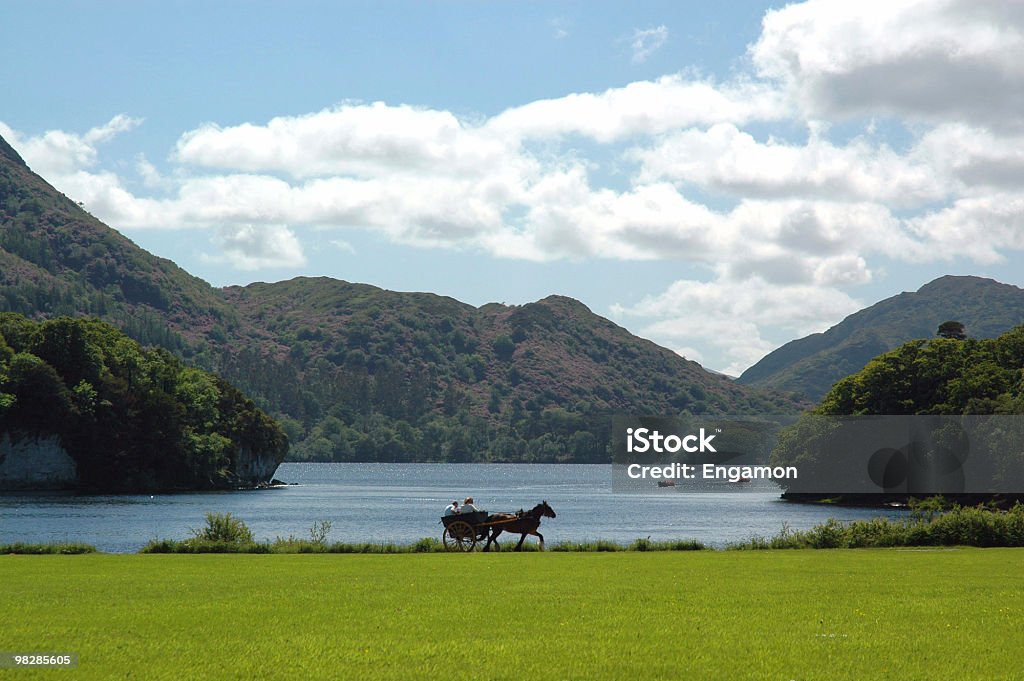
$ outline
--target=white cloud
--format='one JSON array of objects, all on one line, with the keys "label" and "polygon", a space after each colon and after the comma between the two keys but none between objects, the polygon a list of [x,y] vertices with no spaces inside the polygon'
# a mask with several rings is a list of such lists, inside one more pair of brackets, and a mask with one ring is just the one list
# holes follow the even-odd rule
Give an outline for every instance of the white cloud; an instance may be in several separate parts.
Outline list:
[{"label": "white cloud", "polygon": [[633,33],[630,39],[630,45],[632,52],[631,62],[638,64],[645,62],[651,55],[663,46],[668,39],[668,30],[666,26],[661,25],[657,27],[646,29],[634,29]]},{"label": "white cloud", "polygon": [[330,244],[343,253],[355,255],[357,251],[353,245],[347,241],[340,239],[330,240]]},{"label": "white cloud", "polygon": [[562,18],[555,18],[548,22],[553,32],[552,35],[555,40],[563,40],[570,36],[569,28],[571,23]]},{"label": "white cloud", "polygon": [[615,315],[649,320],[643,330],[648,334],[678,343],[699,341],[713,346],[724,345],[727,363],[721,371],[736,376],[776,346],[762,336],[764,327],[778,327],[801,335],[821,331],[862,307],[862,303],[841,292],[825,287],[810,285],[779,286],[755,277],[744,280],[733,280],[720,276],[713,281],[678,280],[660,294],[648,297],[632,307],[618,306],[612,309]]},{"label": "white cloud", "polygon": [[132,129],[142,123],[142,119],[119,114],[103,125],[95,127],[80,135],[59,130],[51,130],[34,137],[23,136],[0,122],[0,133],[20,154],[28,165],[36,172],[46,177],[51,178],[94,166],[97,161],[97,150],[96,145],[109,140],[118,134]]},{"label": "white cloud", "polygon": [[136,162],[135,167],[145,186],[152,189],[167,189],[173,187],[173,182],[163,176],[160,172],[143,154],[139,154],[136,158]]},{"label": "white cloud", "polygon": [[131,117],[124,114],[120,114],[115,116],[104,125],[90,129],[83,137],[84,141],[92,145],[107,141],[120,134],[131,130],[142,124],[144,119],[140,118]]},{"label": "white cloud", "polygon": [[829,200],[876,201],[896,206],[916,206],[945,199],[953,190],[949,177],[936,173],[936,168],[916,154],[899,155],[888,146],[859,137],[839,147],[820,136],[813,127],[807,143],[796,145],[770,139],[763,143],[730,123],[721,123],[706,129],[690,128],[668,136],[655,145],[634,150],[633,157],[641,163],[640,182],[667,179],[683,184],[691,184],[712,192],[743,197],[818,197]]},{"label": "white cloud", "polygon": [[591,138],[601,143],[610,143],[626,137],[655,135],[688,126],[730,122],[737,124],[783,119],[789,113],[784,94],[768,84],[743,79],[720,84],[711,79],[692,79],[679,75],[667,75],[652,81],[638,81],[599,93],[573,93],[554,99],[538,100],[506,110],[488,121],[485,126],[486,131],[516,139],[548,138],[577,134]]},{"label": "white cloud", "polygon": [[955,257],[968,258],[976,262],[987,264],[1003,262],[1006,258],[1006,251],[1024,251],[1024,195],[1018,193],[999,193],[981,197],[959,199],[951,206],[939,211],[925,214],[908,220],[910,228],[914,234],[930,245],[941,259],[951,260]]},{"label": "white cloud", "polygon": [[1021,129],[1024,125],[1024,3],[997,0],[916,0],[909,2],[866,0],[855,3],[838,3],[831,0],[809,0],[766,13],[761,35],[749,53],[761,76],[781,80],[811,116],[851,116],[883,113],[932,122],[964,121],[999,129]]},{"label": "white cloud", "polygon": [[244,225],[222,227],[217,231],[213,241],[220,249],[221,255],[207,255],[206,260],[213,262],[226,262],[237,269],[244,270],[253,270],[283,267],[298,267],[307,263],[302,248],[294,233],[288,227],[281,225]]},{"label": "white cloud", "polygon": [[328,176],[374,177],[389,172],[463,175],[484,166],[509,161],[510,146],[498,136],[485,134],[475,126],[463,122],[450,112],[376,102],[371,104],[348,104],[306,115],[273,118],[264,125],[245,124],[229,127],[208,124],[184,134],[177,143],[174,158],[179,162],[208,168],[250,172],[282,172],[297,178]]}]

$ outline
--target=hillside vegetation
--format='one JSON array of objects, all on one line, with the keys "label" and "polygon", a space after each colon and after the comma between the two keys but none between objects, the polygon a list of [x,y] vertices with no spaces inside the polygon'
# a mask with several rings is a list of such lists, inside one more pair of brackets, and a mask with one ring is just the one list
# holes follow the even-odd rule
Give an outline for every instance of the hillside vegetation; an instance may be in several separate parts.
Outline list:
[{"label": "hillside vegetation", "polygon": [[0,156],[0,309],[42,318],[64,315],[94,315],[113,323],[140,342],[167,348],[189,364],[220,373],[281,421],[293,444],[290,457],[298,460],[383,461],[606,461],[610,417],[616,413],[671,415],[682,413],[788,413],[807,406],[802,399],[738,385],[605,320],[574,300],[556,295],[524,306],[485,305],[479,308],[428,293],[401,293],[325,278],[215,289],[166,260],[152,256],[84,211],[32,173],[9,147]]},{"label": "hillside vegetation", "polygon": [[[871,360],[862,371],[838,381],[818,406],[783,434],[771,458],[776,465],[801,465],[800,481],[788,481],[787,492],[822,491],[821,486],[835,483],[839,488],[866,475],[887,490],[896,493],[974,492],[998,491],[1018,496],[1022,493],[1024,425],[1021,418],[1007,419],[998,417],[1024,414],[1024,326],[1019,326],[993,339],[949,339],[915,340]],[[956,418],[908,421],[903,439],[888,444],[903,450],[878,450],[866,467],[863,453],[849,437],[854,431],[828,416],[858,416],[887,415],[947,416]],[[969,478],[973,489],[964,488]],[[966,479],[964,469],[972,474]]]},{"label": "hillside vegetation", "polygon": [[800,393],[815,401],[821,399],[837,381],[862,369],[871,359],[915,339],[932,337],[940,323],[949,320],[958,320],[965,324],[968,336],[979,339],[992,338],[1024,322],[1024,290],[988,279],[970,276],[944,276],[925,285],[916,292],[903,293],[880,302],[856,313],[824,332],[790,342],[769,354],[742,374],[738,380],[741,384]]},{"label": "hillside vegetation", "polygon": [[1019,326],[993,339],[949,339],[915,340],[871,360],[863,370],[838,382],[823,399],[816,412],[827,415],[888,414],[1024,414],[1024,326]]},{"label": "hillside vegetation", "polygon": [[287,439],[278,425],[225,380],[198,369],[188,368],[166,350],[158,348],[145,349],[110,325],[93,319],[58,318],[39,323],[9,312],[0,316],[0,436],[14,440],[54,436],[76,463],[79,487],[88,490],[119,491],[226,488],[267,483],[287,451]]},{"label": "hillside vegetation", "polygon": [[755,413],[800,410],[798,401],[743,388],[598,316],[577,301],[556,295],[524,306],[489,305],[478,308],[433,294],[399,293],[327,279],[298,279],[286,282],[225,289],[226,298],[242,319],[253,320],[248,335],[224,349],[214,363],[224,374],[277,408],[291,434],[303,438],[294,456],[318,460],[519,461],[605,461],[612,413]]}]

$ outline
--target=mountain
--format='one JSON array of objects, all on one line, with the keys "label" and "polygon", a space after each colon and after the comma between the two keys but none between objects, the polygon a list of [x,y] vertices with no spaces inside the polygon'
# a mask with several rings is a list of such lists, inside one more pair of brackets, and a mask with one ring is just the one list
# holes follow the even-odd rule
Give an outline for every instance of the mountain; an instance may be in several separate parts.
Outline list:
[{"label": "mountain", "polygon": [[0,148],[0,309],[38,317],[93,315],[112,322],[142,343],[164,346],[195,366],[215,371],[244,391],[282,423],[292,443],[290,457],[309,460],[536,461],[605,461],[612,414],[750,413],[798,411],[808,404],[797,398],[739,385],[621,328],[572,299],[555,295],[521,307],[492,304],[476,307],[429,293],[402,293],[325,278],[304,278],[217,290],[168,261],[150,255],[53,189],[4,144]]},{"label": "mountain", "polygon": [[826,331],[790,342],[770,353],[736,379],[740,384],[802,394],[816,402],[840,379],[859,371],[874,357],[915,339],[934,338],[939,325],[944,321],[955,320],[964,323],[969,338],[993,338],[1024,322],[1024,290],[989,279],[971,276],[943,276],[925,285],[915,292],[905,292],[882,301],[850,316]]},{"label": "mountain", "polygon": [[418,460],[604,460],[610,414],[664,414],[716,412],[749,413],[799,410],[803,405],[794,399],[744,388],[623,329],[570,298],[553,296],[520,307],[490,304],[478,308],[444,297],[422,293],[399,293],[335,280],[298,278],[290,281],[224,289],[225,298],[243,319],[258,322],[236,331],[232,349],[226,350],[217,365],[232,381],[280,406],[286,428],[295,433],[300,422],[305,430],[296,457],[360,459],[411,456]]}]

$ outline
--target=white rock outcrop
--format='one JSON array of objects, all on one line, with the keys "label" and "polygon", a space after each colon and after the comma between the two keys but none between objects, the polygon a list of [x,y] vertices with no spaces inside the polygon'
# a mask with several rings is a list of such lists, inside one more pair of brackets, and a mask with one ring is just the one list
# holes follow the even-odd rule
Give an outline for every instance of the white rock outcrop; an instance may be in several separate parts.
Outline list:
[{"label": "white rock outcrop", "polygon": [[48,490],[74,488],[78,482],[77,467],[74,461],[61,445],[56,435],[42,437],[22,436],[13,441],[9,433],[3,433],[0,437],[0,490]]}]

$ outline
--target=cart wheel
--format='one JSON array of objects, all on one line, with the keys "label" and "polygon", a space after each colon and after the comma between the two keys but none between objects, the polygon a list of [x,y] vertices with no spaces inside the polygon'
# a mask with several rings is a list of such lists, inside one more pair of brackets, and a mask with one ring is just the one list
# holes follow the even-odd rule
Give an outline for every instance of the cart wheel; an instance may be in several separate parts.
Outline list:
[{"label": "cart wheel", "polygon": [[454,521],[445,530],[443,534],[443,543],[447,551],[455,551],[468,552],[473,550],[476,542],[476,534],[473,527],[464,521]]}]

